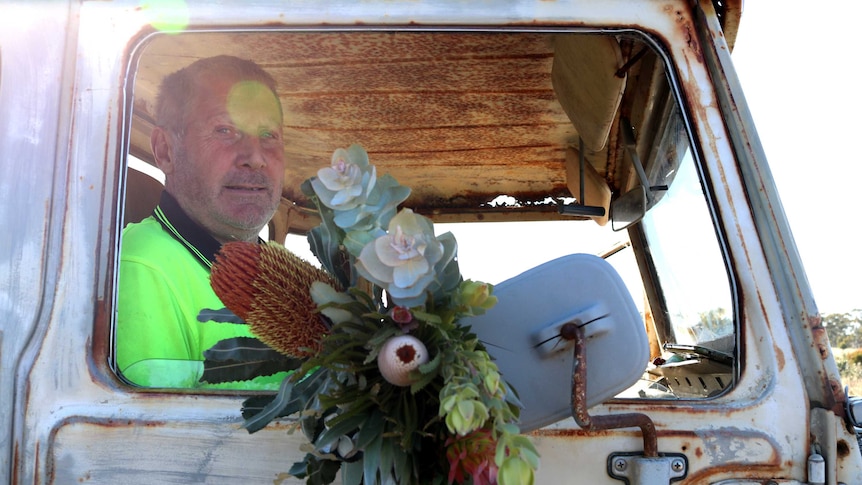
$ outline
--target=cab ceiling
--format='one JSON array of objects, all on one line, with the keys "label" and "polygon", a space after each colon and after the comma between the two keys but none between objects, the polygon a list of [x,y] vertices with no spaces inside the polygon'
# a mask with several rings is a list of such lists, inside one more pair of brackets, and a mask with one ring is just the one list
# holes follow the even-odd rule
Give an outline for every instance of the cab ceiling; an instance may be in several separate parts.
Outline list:
[{"label": "cab ceiling", "polygon": [[[645,117],[656,89],[656,57],[635,40],[603,36],[600,44],[579,42],[588,35],[562,37],[543,33],[367,32],[266,32],[193,33],[154,36],[143,49],[134,81],[134,109],[130,153],[152,163],[149,141],[158,84],[164,76],[202,57],[225,54],[253,59],[276,78],[284,111],[285,156],[284,199],[300,212],[312,206],[299,189],[301,182],[329,164],[333,149],[358,143],[364,146],[380,174],[389,173],[413,190],[406,204],[416,211],[444,221],[449,214],[470,214],[474,219],[517,220],[558,218],[556,206],[548,201],[581,196],[577,173],[579,137],[586,138],[587,190],[584,203],[602,205],[629,179],[614,127],[623,111],[634,121]],[[554,67],[555,53],[562,63],[561,44],[569,51],[566,65]],[[500,196],[509,196],[503,205],[490,203]],[[556,90],[552,76],[568,86]]]}]

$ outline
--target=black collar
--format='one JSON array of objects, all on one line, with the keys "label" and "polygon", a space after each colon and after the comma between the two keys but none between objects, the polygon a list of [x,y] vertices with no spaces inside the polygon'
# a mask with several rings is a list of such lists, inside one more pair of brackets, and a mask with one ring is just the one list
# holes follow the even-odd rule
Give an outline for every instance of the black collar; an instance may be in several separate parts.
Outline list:
[{"label": "black collar", "polygon": [[181,207],[174,197],[164,190],[160,198],[159,204],[152,214],[170,234],[183,245],[209,269],[215,261],[215,256],[222,245],[203,228],[191,219]]}]

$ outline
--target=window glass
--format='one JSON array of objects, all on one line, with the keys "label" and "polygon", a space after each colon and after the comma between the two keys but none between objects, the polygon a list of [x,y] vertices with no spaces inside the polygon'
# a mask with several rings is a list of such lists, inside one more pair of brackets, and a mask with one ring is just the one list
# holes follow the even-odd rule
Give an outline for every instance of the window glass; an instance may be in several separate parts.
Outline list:
[{"label": "window glass", "polygon": [[[129,94],[134,99],[129,141],[129,165],[148,174],[157,163],[151,135],[159,122],[155,104],[164,77],[194,61],[216,55],[235,56],[255,62],[278,82],[275,94],[282,115],[282,140],[273,142],[274,126],[260,130],[263,148],[283,145],[282,199],[272,222],[259,233],[315,263],[304,234],[318,223],[302,183],[330,163],[333,150],[357,143],[366,148],[379,176],[389,174],[413,191],[404,205],[435,220],[436,233],[453,232],[458,242],[458,260],[463,277],[498,284],[560,256],[578,253],[597,255],[608,261],[624,282],[650,341],[650,357],[643,362],[643,380],[621,396],[677,399],[710,397],[731,385],[735,365],[735,325],[727,270],[697,171],[665,58],[646,38],[628,33],[361,31],[261,31],[208,32],[153,36],[141,49]],[[201,310],[221,310],[218,299],[207,301],[207,307],[184,308],[187,297],[203,301],[209,269],[205,261],[213,249],[179,229],[188,222],[171,218],[143,221],[164,246],[153,260],[171,260],[160,274],[129,273],[125,247],[119,275],[119,313],[132,298],[152,298],[153,317],[136,323],[135,341],[117,334],[117,350],[137,348],[142,338],[158,338],[169,348],[188,350],[196,357],[189,363],[156,358],[140,372],[152,375],[194,368],[194,373],[152,387],[210,387],[200,383],[204,346],[201,342]],[[126,198],[155,206],[162,185],[143,188],[129,176]],[[149,334],[172,311],[185,319],[181,332]],[[216,130],[225,145],[245,132],[227,123]],[[151,278],[147,292],[122,293],[128,281]],[[237,382],[218,387],[267,389],[277,379],[254,388]],[[192,273],[198,277],[194,296],[183,279]],[[187,143],[174,154],[181,163],[193,146]],[[136,224],[122,234],[124,245],[141,226]],[[625,215],[635,222],[628,230],[619,230]],[[210,177],[217,167],[214,161],[199,177]],[[181,133],[192,134],[203,125],[193,125]],[[138,254],[135,265],[150,265]]]}]

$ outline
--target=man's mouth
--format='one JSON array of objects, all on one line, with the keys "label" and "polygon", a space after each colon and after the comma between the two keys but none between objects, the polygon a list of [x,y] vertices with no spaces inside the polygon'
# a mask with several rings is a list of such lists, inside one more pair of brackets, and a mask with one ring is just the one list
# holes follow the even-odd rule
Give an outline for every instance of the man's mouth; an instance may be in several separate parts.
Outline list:
[{"label": "man's mouth", "polygon": [[236,185],[229,185],[225,187],[226,189],[232,191],[250,192],[251,193],[258,192],[262,192],[267,190],[267,188],[262,186],[237,185]]}]

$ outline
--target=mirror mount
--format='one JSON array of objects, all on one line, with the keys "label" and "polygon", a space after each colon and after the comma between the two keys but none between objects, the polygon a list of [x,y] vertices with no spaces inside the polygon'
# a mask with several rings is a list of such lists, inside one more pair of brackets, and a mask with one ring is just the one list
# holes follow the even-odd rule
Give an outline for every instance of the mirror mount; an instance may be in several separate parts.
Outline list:
[{"label": "mirror mount", "polygon": [[587,400],[587,342],[589,338],[583,327],[573,322],[562,325],[561,336],[574,341],[574,349],[571,404],[573,418],[584,431],[591,432],[635,427],[640,428],[643,441],[643,453],[629,452],[617,452],[609,454],[607,463],[608,471],[611,477],[633,485],[648,484],[671,483],[686,477],[688,468],[687,457],[681,453],[659,453],[656,428],[651,418],[644,413],[627,413],[607,415],[589,416]]},{"label": "mirror mount", "polygon": [[[567,152],[567,183],[570,192],[574,193],[573,186],[578,185],[577,203],[568,204],[559,204],[558,209],[559,214],[563,215],[584,216],[593,218],[601,225],[607,222],[606,209],[610,200],[610,191],[605,182],[596,174],[594,170],[588,171],[585,159],[585,144],[583,138],[579,137],[577,180],[575,180],[573,167],[571,149]],[[587,182],[590,183],[590,190],[596,198],[601,200],[602,205],[586,205]]]},{"label": "mirror mount", "polygon": [[611,207],[611,213],[612,227],[614,231],[622,230],[639,221],[650,207],[656,203],[654,192],[668,190],[668,185],[651,186],[645,172],[645,168],[637,152],[636,139],[632,125],[627,118],[620,118],[620,129],[626,150],[630,157],[640,184],[627,192],[613,203]]},{"label": "mirror mount", "polygon": [[574,342],[574,350],[571,405],[573,417],[579,426],[586,431],[595,431],[634,427],[641,428],[644,444],[644,457],[658,457],[657,435],[654,423],[648,415],[640,413],[630,413],[596,416],[590,416],[587,403],[587,339],[584,328],[574,323],[566,323],[561,331],[563,338],[570,337]]}]

